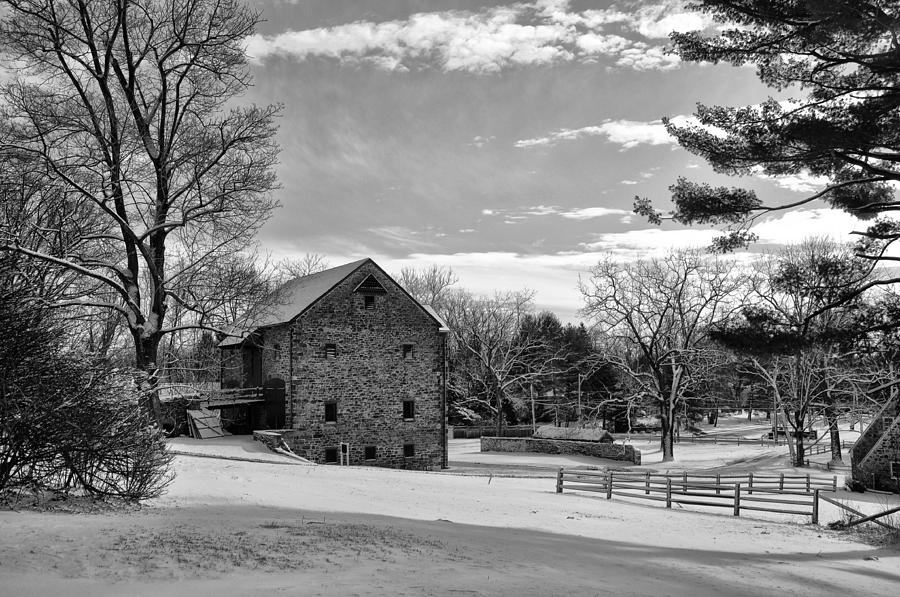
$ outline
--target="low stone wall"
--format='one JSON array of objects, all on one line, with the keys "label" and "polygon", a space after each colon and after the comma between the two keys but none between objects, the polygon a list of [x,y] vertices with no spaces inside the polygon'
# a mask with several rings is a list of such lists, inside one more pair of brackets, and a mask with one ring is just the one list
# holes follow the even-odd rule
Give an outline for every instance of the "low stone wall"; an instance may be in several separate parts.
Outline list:
[{"label": "low stone wall", "polygon": [[282,448],[284,443],[282,436],[283,431],[263,430],[258,431],[253,431],[253,439],[262,443],[267,447],[274,452],[278,448]]},{"label": "low stone wall", "polygon": [[558,454],[576,454],[608,459],[631,462],[637,465],[641,465],[641,452],[629,445],[583,441],[527,438],[513,438],[481,437],[481,452],[528,452]]}]

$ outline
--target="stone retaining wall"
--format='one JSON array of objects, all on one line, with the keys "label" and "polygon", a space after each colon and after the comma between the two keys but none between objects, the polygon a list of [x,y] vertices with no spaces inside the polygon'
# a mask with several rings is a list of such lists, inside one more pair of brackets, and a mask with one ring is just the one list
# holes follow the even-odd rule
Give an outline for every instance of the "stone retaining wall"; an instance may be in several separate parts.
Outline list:
[{"label": "stone retaining wall", "polygon": [[637,465],[641,465],[641,452],[629,445],[583,441],[525,438],[513,438],[481,437],[481,452],[528,452],[558,454],[576,454],[608,459],[630,462]]},{"label": "stone retaining wall", "polygon": [[253,439],[260,442],[272,451],[274,452],[278,449],[283,447],[284,442],[282,434],[289,430],[262,430],[260,431],[253,431]]}]

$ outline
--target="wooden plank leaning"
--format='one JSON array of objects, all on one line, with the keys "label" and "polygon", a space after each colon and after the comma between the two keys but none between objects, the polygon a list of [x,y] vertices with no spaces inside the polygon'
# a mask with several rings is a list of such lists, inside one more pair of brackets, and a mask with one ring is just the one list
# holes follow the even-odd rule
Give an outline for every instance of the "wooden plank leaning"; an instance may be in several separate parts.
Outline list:
[{"label": "wooden plank leaning", "polygon": [[[820,494],[819,499],[823,500],[844,510],[854,515],[861,517],[865,517],[865,514],[840,502],[839,500],[832,499]],[[871,521],[876,524],[890,530],[897,530],[896,528],[882,521],[876,519]]]}]

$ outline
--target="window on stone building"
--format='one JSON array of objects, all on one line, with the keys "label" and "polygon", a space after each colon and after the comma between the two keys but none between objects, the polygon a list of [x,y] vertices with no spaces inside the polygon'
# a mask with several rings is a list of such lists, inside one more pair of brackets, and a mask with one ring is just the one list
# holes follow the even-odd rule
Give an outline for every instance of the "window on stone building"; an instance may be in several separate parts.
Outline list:
[{"label": "window on stone building", "polygon": [[402,349],[402,355],[404,360],[410,360],[414,358],[414,344],[403,344]]},{"label": "window on stone building", "polygon": [[330,344],[325,344],[325,348],[324,353],[326,359],[334,359],[336,356],[336,345],[332,343],[328,343]]},{"label": "window on stone building", "polygon": [[325,405],[325,423],[337,423],[337,402],[326,402]]},{"label": "window on stone building", "polygon": [[415,402],[412,400],[404,400],[403,403],[403,418],[406,420],[413,420],[415,417]]},{"label": "window on stone building", "polygon": [[403,453],[405,458],[414,457],[415,455],[415,444],[409,443],[403,445]]},{"label": "window on stone building", "polygon": [[338,463],[338,448],[325,448],[325,463]]},{"label": "window on stone building", "polygon": [[364,295],[364,308],[367,310],[375,310],[375,295]]},{"label": "window on stone building", "polygon": [[364,451],[364,460],[375,460],[377,452],[376,450],[376,446],[365,446]]}]

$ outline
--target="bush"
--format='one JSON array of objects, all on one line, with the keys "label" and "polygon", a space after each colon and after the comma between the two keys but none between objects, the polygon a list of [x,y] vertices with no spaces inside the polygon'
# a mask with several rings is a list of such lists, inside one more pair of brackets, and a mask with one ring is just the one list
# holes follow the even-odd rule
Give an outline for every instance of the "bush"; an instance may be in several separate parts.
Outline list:
[{"label": "bush", "polygon": [[98,497],[111,497],[134,501],[160,496],[171,480],[169,469],[171,457],[166,450],[162,433],[154,428],[138,407],[138,393],[131,375],[65,349],[66,337],[54,323],[52,315],[3,276],[0,280],[0,336],[5,340],[0,346],[0,490],[28,490],[66,493],[75,492]]}]

